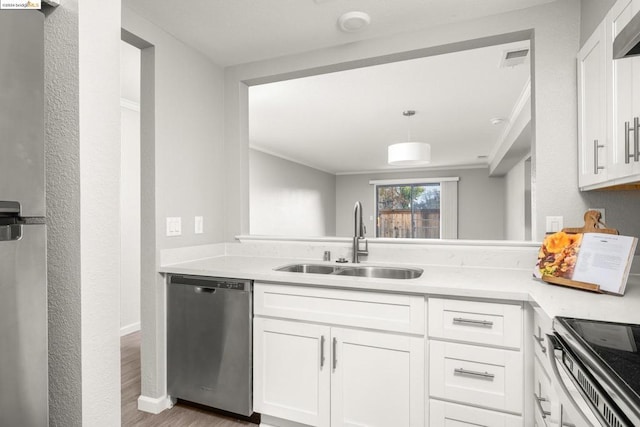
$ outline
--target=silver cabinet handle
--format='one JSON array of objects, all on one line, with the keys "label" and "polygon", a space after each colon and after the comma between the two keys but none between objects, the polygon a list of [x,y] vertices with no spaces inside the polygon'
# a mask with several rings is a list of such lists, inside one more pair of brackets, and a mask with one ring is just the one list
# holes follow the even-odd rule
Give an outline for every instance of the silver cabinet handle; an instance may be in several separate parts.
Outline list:
[{"label": "silver cabinet handle", "polygon": [[540,347],[541,353],[546,354],[547,349],[545,343],[546,340],[543,336],[542,331],[540,327],[538,327],[538,336],[534,333],[533,337]]},{"label": "silver cabinet handle", "polygon": [[595,139],[594,142],[594,174],[596,174],[597,175],[599,170],[603,170],[605,166],[599,166],[599,157],[598,159],[599,148],[603,148],[605,146],[599,144],[597,139]]},{"label": "silver cabinet handle", "polygon": [[[635,135],[636,128],[631,128],[630,125],[629,121],[625,121],[625,140],[624,144],[625,152],[624,156],[626,165],[630,163],[630,158],[633,158],[633,156],[630,152],[630,135],[629,137],[630,132],[634,132]],[[634,136],[634,143],[635,141],[636,137]]]},{"label": "silver cabinet handle", "polygon": [[493,326],[493,322],[491,321],[484,320],[480,320],[461,318],[453,318],[453,323],[464,324],[469,324],[479,326],[489,327]]},{"label": "silver cabinet handle", "polygon": [[490,373],[485,371],[486,372],[467,370],[463,368],[455,368],[454,371],[455,374],[464,375],[493,379],[495,378],[495,374]]},{"label": "silver cabinet handle", "polygon": [[322,369],[324,365],[325,359],[324,351],[325,339],[324,335],[321,335],[320,346],[320,368]]},{"label": "silver cabinet handle", "polygon": [[551,411],[545,411],[542,405],[542,402],[546,402],[549,400],[548,399],[538,396],[534,391],[534,395],[537,406],[541,414],[543,419],[546,419],[546,417],[551,415]]},{"label": "silver cabinet handle", "polygon": [[639,153],[640,145],[640,121],[639,117],[634,117],[634,152],[633,157],[635,162],[638,162],[640,159],[640,151]]},{"label": "silver cabinet handle", "polygon": [[337,364],[337,338],[334,337],[333,340],[332,351],[333,367],[333,371],[335,371]]}]

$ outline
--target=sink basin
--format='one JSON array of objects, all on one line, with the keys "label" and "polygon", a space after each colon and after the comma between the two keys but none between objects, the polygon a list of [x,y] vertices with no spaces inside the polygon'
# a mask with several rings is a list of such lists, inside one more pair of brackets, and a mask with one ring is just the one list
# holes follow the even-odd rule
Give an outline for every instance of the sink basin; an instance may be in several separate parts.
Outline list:
[{"label": "sink basin", "polygon": [[409,268],[383,267],[375,266],[363,266],[361,267],[350,267],[334,273],[338,275],[363,277],[397,279],[412,279],[420,277],[423,273],[423,269]]},{"label": "sink basin", "polygon": [[398,279],[412,279],[420,277],[423,273],[423,269],[413,268],[392,267],[372,266],[356,266],[352,265],[346,266],[337,266],[322,264],[291,264],[274,269],[280,271],[300,273],[325,274],[360,277]]},{"label": "sink basin", "polygon": [[276,271],[280,271],[300,273],[326,274],[330,274],[335,272],[339,268],[331,265],[313,264],[292,264],[281,267],[275,269]]}]

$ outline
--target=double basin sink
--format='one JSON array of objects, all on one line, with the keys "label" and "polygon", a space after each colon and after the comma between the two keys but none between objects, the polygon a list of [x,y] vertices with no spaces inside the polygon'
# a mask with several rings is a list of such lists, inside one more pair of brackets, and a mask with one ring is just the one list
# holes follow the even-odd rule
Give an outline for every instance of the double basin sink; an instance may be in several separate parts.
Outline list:
[{"label": "double basin sink", "polygon": [[422,274],[424,270],[417,268],[387,267],[379,266],[368,266],[350,265],[346,266],[321,264],[291,264],[274,269],[277,271],[281,271],[299,273],[324,274],[328,275],[349,276],[373,278],[400,279],[410,279],[419,278]]}]

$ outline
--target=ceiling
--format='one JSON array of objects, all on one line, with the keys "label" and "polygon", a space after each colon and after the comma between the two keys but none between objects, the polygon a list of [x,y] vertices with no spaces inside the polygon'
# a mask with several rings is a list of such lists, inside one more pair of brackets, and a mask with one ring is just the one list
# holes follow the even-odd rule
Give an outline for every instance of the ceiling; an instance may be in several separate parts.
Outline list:
[{"label": "ceiling", "polygon": [[[463,21],[549,3],[555,0],[281,0],[192,0],[188,1],[122,0],[123,5],[144,17],[184,42],[202,52],[218,65],[227,66],[261,60],[323,48],[446,24]],[[371,17],[371,24],[360,33],[344,33],[338,29],[337,20],[343,13],[355,10],[367,12]]]},{"label": "ceiling", "polygon": [[[509,119],[529,80],[529,62],[511,67],[500,67],[505,52],[529,47],[529,42],[525,41],[321,75],[249,87],[249,138],[251,147],[262,151],[334,174],[340,174],[397,169],[387,164],[387,148],[389,144],[408,141],[410,132],[412,141],[431,143],[432,162],[428,167],[486,166],[510,123]],[[415,116],[408,118],[401,113],[406,110],[416,110]],[[491,123],[494,118],[505,119],[497,124]]]}]

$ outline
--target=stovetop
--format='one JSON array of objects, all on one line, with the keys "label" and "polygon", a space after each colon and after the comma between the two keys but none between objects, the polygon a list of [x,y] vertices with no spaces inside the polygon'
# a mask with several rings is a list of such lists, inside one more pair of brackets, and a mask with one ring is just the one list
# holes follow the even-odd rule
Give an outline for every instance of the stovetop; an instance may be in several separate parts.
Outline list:
[{"label": "stovetop", "polygon": [[635,396],[635,400],[640,401],[640,325],[626,324],[591,320],[567,318],[560,318],[565,324],[581,341],[585,348],[601,362],[609,373],[617,377]]}]

